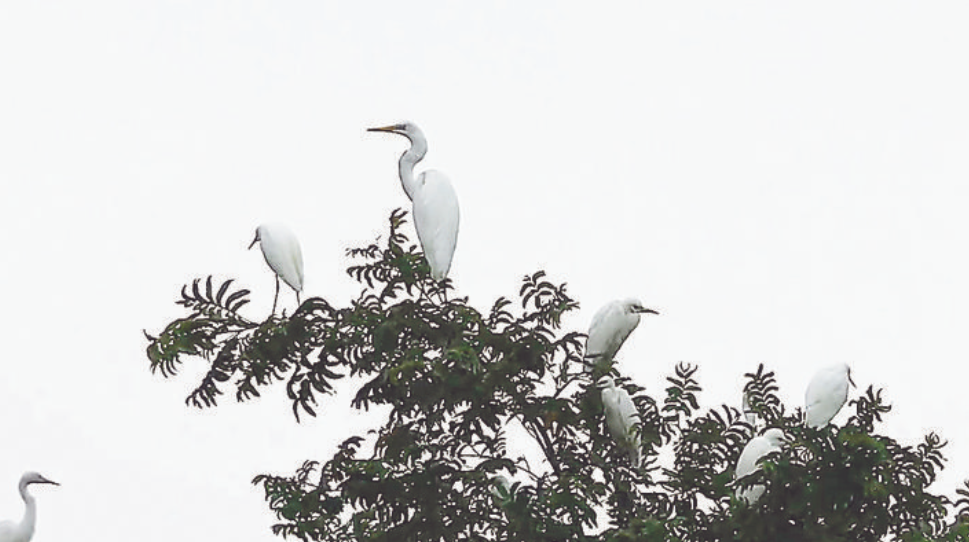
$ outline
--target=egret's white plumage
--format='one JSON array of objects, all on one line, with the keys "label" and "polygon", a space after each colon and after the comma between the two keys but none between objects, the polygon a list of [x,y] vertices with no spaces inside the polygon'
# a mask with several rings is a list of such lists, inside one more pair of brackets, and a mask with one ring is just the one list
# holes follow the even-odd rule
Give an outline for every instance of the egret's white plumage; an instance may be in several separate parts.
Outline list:
[{"label": "egret's white plumage", "polygon": [[822,427],[826,425],[836,416],[847,400],[849,384],[854,385],[850,375],[850,369],[847,364],[841,363],[821,369],[812,379],[806,391],[805,400],[806,425],[810,427]]},{"label": "egret's white plumage", "polygon": [[411,147],[403,153],[399,161],[399,175],[406,195],[412,202],[412,211],[416,231],[433,278],[439,281],[446,277],[450,268],[456,246],[460,215],[456,193],[449,179],[442,173],[436,170],[427,170],[414,177],[414,166],[423,159],[427,151],[427,142],[421,130],[413,122],[403,122],[395,125],[368,129],[368,131],[388,132],[404,136],[411,142]]},{"label": "egret's white plumage", "polygon": [[47,484],[60,485],[35,472],[27,472],[22,475],[18,486],[21,496],[25,503],[25,511],[21,522],[6,521],[0,522],[0,542],[29,542],[34,534],[36,519],[36,505],[34,497],[29,493],[27,487],[32,484]]},{"label": "egret's white plumage", "polygon": [[637,426],[641,422],[635,405],[625,389],[615,386],[614,380],[607,376],[599,380],[598,385],[601,389],[601,398],[607,425],[611,435],[620,447],[626,450],[634,467],[638,467],[640,463],[641,447]]},{"label": "egret's white plumage", "polygon": [[749,396],[747,392],[744,392],[742,398],[742,411],[746,422],[751,425],[755,427],[757,426],[758,417],[756,413],[751,409],[749,400]]},{"label": "egret's white plumage", "polygon": [[[735,480],[740,479],[754,472],[758,468],[758,461],[767,454],[780,449],[786,435],[779,429],[773,428],[766,431],[763,435],[751,439],[744,448],[738,460],[735,472]],[[749,505],[756,502],[766,490],[765,486],[757,484],[745,489],[738,488],[736,492],[737,498],[746,500]]]},{"label": "egret's white plumage", "polygon": [[256,230],[255,236],[249,247],[250,249],[258,242],[267,263],[276,275],[276,293],[274,298],[273,311],[274,313],[278,298],[280,278],[296,292],[297,302],[299,304],[299,296],[303,288],[304,278],[302,253],[299,243],[295,235],[286,225],[275,222],[261,224]]},{"label": "egret's white plumage", "polygon": [[585,360],[586,364],[586,371],[591,372],[593,366],[608,367],[616,354],[627,338],[640,322],[640,314],[644,313],[659,314],[654,310],[645,308],[639,300],[632,298],[622,300],[616,300],[608,303],[598,310],[594,316],[587,335]]}]

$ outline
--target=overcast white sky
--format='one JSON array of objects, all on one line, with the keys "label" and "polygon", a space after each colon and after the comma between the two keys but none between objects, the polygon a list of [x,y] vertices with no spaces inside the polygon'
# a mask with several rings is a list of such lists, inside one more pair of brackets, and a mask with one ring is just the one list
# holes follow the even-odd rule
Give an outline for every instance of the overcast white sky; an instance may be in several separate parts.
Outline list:
[{"label": "overcast white sky", "polygon": [[447,172],[460,195],[462,224],[451,277],[479,308],[516,291],[522,275],[541,268],[568,284],[583,306],[568,325],[583,331],[601,303],[634,295],[663,314],[646,319],[620,354],[623,370],[658,395],[677,360],[700,363],[706,404],[739,402],[741,375],[763,362],[774,369],[791,407],[801,403],[806,382],[819,367],[846,360],[860,386],[884,387],[895,408],[885,431],[911,444],[933,429],[950,440],[948,474],[936,488],[949,493],[969,473],[965,362],[969,357],[969,263],[967,259],[969,152],[969,9],[963,2],[681,2],[659,5],[643,2],[87,2],[8,2],[0,5],[0,215],[3,221],[0,411],[0,519],[21,516],[15,484],[23,470],[36,469],[64,485],[40,489],[37,541],[273,540],[263,496],[248,481],[259,472],[290,473],[304,459],[329,457],[335,443],[361,430],[365,418],[346,415],[347,396],[333,398],[320,418],[296,425],[281,387],[254,403],[198,412],[181,403],[204,365],[195,362],[174,382],[149,374],[141,329],[156,332],[181,312],[173,303],[180,285],[198,276],[234,277],[255,291],[250,315],[266,314],[274,286],[259,252],[245,249],[260,221],[286,220],[303,242],[307,293],[345,302],[357,293],[343,273],[343,251],[382,234],[389,210],[407,204],[395,173],[405,140],[365,133],[365,128],[411,118],[430,139],[426,166]]}]

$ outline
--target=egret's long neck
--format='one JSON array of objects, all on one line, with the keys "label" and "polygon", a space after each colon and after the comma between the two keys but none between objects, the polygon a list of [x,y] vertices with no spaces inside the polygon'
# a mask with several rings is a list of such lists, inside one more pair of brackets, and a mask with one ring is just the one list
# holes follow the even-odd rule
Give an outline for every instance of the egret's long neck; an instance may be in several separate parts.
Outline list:
[{"label": "egret's long neck", "polygon": [[413,200],[417,193],[419,188],[418,182],[414,175],[414,166],[423,159],[427,151],[427,146],[426,141],[419,133],[418,137],[411,139],[411,147],[406,151],[402,155],[399,162],[399,175],[404,189],[409,199]]},{"label": "egret's long neck", "polygon": [[36,518],[36,505],[34,497],[27,490],[27,484],[21,482],[19,486],[19,491],[25,503],[25,510],[23,518],[19,526],[19,530],[26,535],[27,539],[31,537],[34,531]]}]

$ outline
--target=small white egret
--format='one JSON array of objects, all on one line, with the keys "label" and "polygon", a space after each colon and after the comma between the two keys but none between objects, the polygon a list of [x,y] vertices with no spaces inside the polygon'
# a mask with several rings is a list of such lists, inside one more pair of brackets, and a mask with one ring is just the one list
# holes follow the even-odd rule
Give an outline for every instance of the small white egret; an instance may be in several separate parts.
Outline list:
[{"label": "small white egret", "polygon": [[622,300],[617,300],[607,303],[595,313],[587,335],[585,361],[586,372],[590,372],[596,366],[608,368],[617,352],[631,333],[639,325],[641,313],[659,314],[654,310],[645,308],[639,300],[632,298]]},{"label": "small white egret", "polygon": [[742,411],[746,422],[752,426],[756,428],[757,427],[758,417],[757,413],[751,409],[749,399],[749,394],[746,392],[744,392],[742,398]]},{"label": "small white egret", "polygon": [[0,522],[0,542],[29,542],[34,534],[36,519],[36,505],[34,497],[29,493],[27,488],[31,484],[47,484],[60,485],[35,472],[27,472],[22,475],[19,484],[19,492],[25,503],[25,511],[21,522],[6,521]]},{"label": "small white egret", "polygon": [[279,292],[279,279],[281,278],[295,291],[298,305],[300,293],[303,288],[303,260],[299,243],[294,233],[284,224],[271,222],[262,224],[256,229],[255,237],[249,246],[249,250],[258,242],[267,263],[276,275],[276,288],[272,312],[275,313]]},{"label": "small white egret", "polygon": [[826,425],[836,416],[847,400],[849,385],[855,385],[851,378],[850,369],[847,364],[841,363],[821,369],[812,379],[806,391],[805,399],[806,425],[810,427],[820,428]]},{"label": "small white egret", "polygon": [[447,276],[454,255],[459,227],[459,208],[456,193],[449,179],[442,173],[436,170],[427,170],[414,177],[414,166],[423,159],[427,151],[427,142],[421,130],[413,122],[403,122],[395,125],[368,129],[368,131],[393,133],[406,137],[411,143],[410,148],[403,153],[399,161],[399,175],[404,191],[413,204],[412,212],[416,231],[433,278],[439,281]]},{"label": "small white egret", "polygon": [[[768,430],[761,436],[752,438],[747,444],[739,457],[735,472],[735,481],[749,475],[759,468],[758,461],[767,454],[780,449],[782,444],[787,439],[781,429],[773,428]],[[756,502],[766,490],[765,486],[758,484],[745,489],[737,488],[736,497],[744,500],[749,504]]]},{"label": "small white egret", "polygon": [[611,435],[618,445],[629,454],[632,465],[637,468],[640,466],[641,447],[638,430],[636,426],[641,422],[635,405],[626,390],[620,387],[616,387],[613,378],[606,376],[598,380],[598,385],[601,389],[601,398],[607,425]]}]

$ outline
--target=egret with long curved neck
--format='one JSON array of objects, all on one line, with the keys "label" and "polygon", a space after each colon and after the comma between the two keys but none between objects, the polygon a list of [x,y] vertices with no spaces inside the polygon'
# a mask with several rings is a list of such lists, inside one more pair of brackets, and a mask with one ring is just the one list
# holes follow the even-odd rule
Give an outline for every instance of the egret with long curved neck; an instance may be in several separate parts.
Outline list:
[{"label": "egret with long curved neck", "polygon": [[456,194],[450,180],[442,173],[436,170],[427,170],[414,177],[414,166],[422,160],[427,151],[427,142],[421,130],[413,122],[403,122],[395,125],[368,129],[368,131],[392,133],[406,137],[411,143],[410,148],[401,155],[399,162],[399,176],[405,193],[412,202],[415,228],[426,259],[430,267],[432,277],[436,280],[443,280],[447,275],[453,258],[459,227],[459,208]]},{"label": "egret with long curved neck", "polygon": [[28,485],[33,484],[47,484],[60,485],[35,472],[25,472],[21,478],[19,484],[19,492],[25,503],[25,510],[23,518],[19,523],[8,520],[0,523],[0,542],[29,542],[34,534],[36,518],[36,505],[34,497],[28,491]]}]

